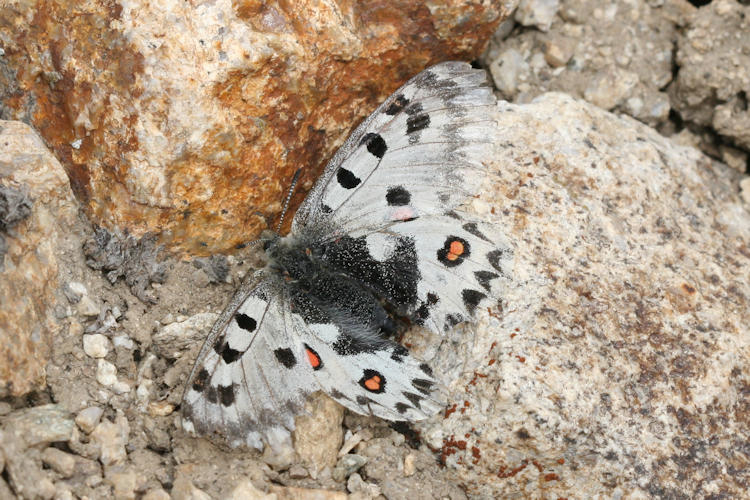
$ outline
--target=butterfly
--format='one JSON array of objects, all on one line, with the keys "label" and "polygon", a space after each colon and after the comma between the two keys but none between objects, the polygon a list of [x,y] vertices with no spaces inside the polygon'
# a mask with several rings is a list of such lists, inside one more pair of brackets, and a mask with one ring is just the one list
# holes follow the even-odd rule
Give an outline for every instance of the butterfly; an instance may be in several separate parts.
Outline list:
[{"label": "butterfly", "polygon": [[211,329],[189,377],[182,399],[183,426],[189,432],[222,438],[232,446],[245,445],[255,448],[287,441],[308,396],[320,390],[353,412],[396,421],[417,421],[436,414],[442,407],[435,367],[417,359],[393,339],[399,317],[440,334],[473,317],[482,303],[491,306],[498,295],[498,281],[510,279],[511,245],[490,237],[485,225],[459,208],[477,192],[487,176],[485,161],[497,134],[492,115],[495,99],[484,72],[461,62],[445,62],[424,70],[401,87],[360,124],[332,158],[294,216],[288,236],[266,230],[261,237],[268,264],[245,281]]}]

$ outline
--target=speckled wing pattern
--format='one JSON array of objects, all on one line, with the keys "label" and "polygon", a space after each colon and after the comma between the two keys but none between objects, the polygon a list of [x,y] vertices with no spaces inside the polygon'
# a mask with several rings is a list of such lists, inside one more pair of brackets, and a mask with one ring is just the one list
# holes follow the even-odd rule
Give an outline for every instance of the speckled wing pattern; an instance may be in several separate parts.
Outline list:
[{"label": "speckled wing pattern", "polygon": [[435,414],[442,405],[432,367],[412,356],[407,349],[392,340],[394,312],[439,333],[472,318],[482,303],[490,307],[499,294],[499,283],[510,278],[511,247],[486,226],[459,209],[487,177],[482,161],[496,137],[490,109],[496,103],[485,74],[464,63],[446,62],[427,69],[402,86],[353,132],[326,168],[296,214],[290,234],[266,245],[270,264],[244,283],[214,326],[200,352],[185,389],[182,405],[184,427],[199,434],[223,436],[231,445],[243,444],[257,448],[286,440],[309,395],[320,389],[354,412],[395,420],[416,421]]}]

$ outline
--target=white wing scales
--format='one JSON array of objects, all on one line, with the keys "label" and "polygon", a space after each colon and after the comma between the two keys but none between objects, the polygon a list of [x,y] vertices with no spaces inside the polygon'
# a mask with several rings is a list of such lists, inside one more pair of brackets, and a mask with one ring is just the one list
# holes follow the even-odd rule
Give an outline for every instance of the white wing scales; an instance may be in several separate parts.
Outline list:
[{"label": "white wing scales", "polygon": [[[437,65],[419,74],[394,93],[368,118],[354,132],[331,160],[295,216],[293,229],[323,220],[333,220],[352,230],[372,222],[380,222],[383,206],[416,206],[424,214],[460,204],[468,194],[472,194],[483,178],[476,171],[484,171],[481,158],[486,157],[487,144],[493,142],[494,128],[488,118],[488,108],[494,105],[495,98],[487,84],[485,72],[473,69],[466,63],[449,62]],[[407,182],[418,188],[407,203],[398,188]],[[382,188],[395,188],[389,200],[383,201]],[[404,209],[396,212],[404,217],[407,213]]]},{"label": "white wing scales", "polygon": [[300,334],[294,331],[300,323],[285,320],[288,310],[273,289],[265,271],[259,271],[249,283],[240,290],[214,326],[199,355],[185,389],[182,405],[186,428],[202,435],[216,434],[225,437],[231,446],[244,444],[258,449],[271,438],[284,439],[294,427],[294,417],[301,412],[308,396],[319,389],[309,364],[297,361],[304,359],[304,350],[299,340]]}]

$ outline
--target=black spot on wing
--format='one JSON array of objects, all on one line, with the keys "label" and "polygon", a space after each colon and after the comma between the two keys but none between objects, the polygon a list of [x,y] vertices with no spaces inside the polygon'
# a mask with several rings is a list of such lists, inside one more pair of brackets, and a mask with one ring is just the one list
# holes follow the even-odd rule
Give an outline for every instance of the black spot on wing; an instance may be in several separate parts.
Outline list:
[{"label": "black spot on wing", "polygon": [[491,287],[490,286],[490,282],[491,280],[499,277],[499,275],[493,272],[489,271],[475,271],[474,274],[477,281],[485,290],[489,291]]},{"label": "black spot on wing", "polygon": [[386,196],[386,201],[389,206],[404,206],[409,204],[411,200],[411,193],[402,186],[396,186],[394,187],[389,187]]},{"label": "black spot on wing", "polygon": [[321,203],[321,212],[325,213],[327,214],[332,212],[332,211],[331,207],[323,203],[322,205]]},{"label": "black spot on wing", "polygon": [[395,97],[394,101],[385,109],[385,114],[392,116],[398,114],[410,101],[402,95],[400,94]]},{"label": "black spot on wing", "polygon": [[396,402],[395,408],[398,413],[403,415],[407,411],[411,408],[410,406],[402,402],[398,402],[397,404]]},{"label": "black spot on wing", "polygon": [[464,321],[463,315],[457,314],[447,314],[445,318],[444,329],[446,331],[460,323]]},{"label": "black spot on wing", "polygon": [[232,363],[238,360],[242,356],[241,352],[232,348],[226,342],[223,347],[221,352],[221,356],[225,363],[228,364]]},{"label": "black spot on wing", "polygon": [[333,388],[327,393],[333,398],[339,400],[350,400],[350,398],[340,391],[334,388]]},{"label": "black spot on wing", "polygon": [[409,356],[409,351],[404,347],[400,345],[397,345],[391,354],[390,358],[394,361],[399,363],[403,363],[405,357]]},{"label": "black spot on wing", "polygon": [[235,399],[234,391],[233,389],[234,385],[224,386],[219,385],[218,388],[219,399],[220,399],[222,405],[226,407],[230,406],[234,403]]},{"label": "black spot on wing", "polygon": [[348,189],[353,189],[361,183],[361,179],[355,176],[353,172],[342,167],[337,170],[337,181],[343,188]]},{"label": "black spot on wing", "polygon": [[209,378],[209,372],[205,368],[201,368],[197,374],[193,381],[192,388],[194,390],[197,392],[203,392],[206,388]]},{"label": "black spot on wing", "polygon": [[411,134],[429,127],[430,123],[430,119],[429,115],[425,113],[411,116],[407,119],[407,134]]},{"label": "black spot on wing", "polygon": [[488,252],[487,257],[488,261],[499,273],[503,274],[503,270],[500,264],[500,261],[505,258],[510,251],[509,249],[498,249]]},{"label": "black spot on wing", "polygon": [[240,328],[249,332],[253,332],[256,328],[257,324],[256,320],[247,315],[243,313],[235,313],[235,320]]},{"label": "black spot on wing", "polygon": [[420,392],[426,395],[428,395],[431,393],[434,382],[424,379],[413,379],[411,382],[414,387]]},{"label": "black spot on wing", "polygon": [[426,375],[431,377],[433,376],[433,372],[430,366],[426,363],[423,363],[419,365],[419,367]]},{"label": "black spot on wing", "polygon": [[371,401],[371,399],[367,397],[361,395],[356,397],[356,402],[361,406],[368,406]]},{"label": "black spot on wing", "polygon": [[209,385],[207,388],[206,394],[206,398],[210,403],[215,404],[217,403],[218,399],[218,395],[217,388],[214,386]]},{"label": "black spot on wing", "polygon": [[412,404],[415,408],[420,408],[420,404],[424,399],[424,397],[417,394],[404,391],[402,391],[402,395],[408,399]]},{"label": "black spot on wing", "polygon": [[414,313],[414,319],[418,324],[422,325],[426,319],[430,316],[430,312],[431,307],[435,305],[439,300],[438,296],[432,292],[428,292],[426,299]]},{"label": "black spot on wing", "polygon": [[467,309],[469,313],[473,315],[479,303],[482,299],[486,298],[486,294],[483,293],[476,290],[468,289],[464,289],[462,292],[462,297],[464,304]]},{"label": "black spot on wing", "polygon": [[366,133],[363,137],[360,143],[366,145],[368,151],[376,157],[382,159],[385,154],[387,150],[387,146],[385,141],[379,134],[373,133]]},{"label": "black spot on wing", "polygon": [[462,225],[463,229],[472,234],[485,241],[490,242],[490,241],[478,228],[477,223],[473,222],[469,222]]},{"label": "black spot on wing", "polygon": [[285,368],[290,369],[294,367],[298,363],[291,349],[289,348],[278,348],[273,352],[276,358]]}]

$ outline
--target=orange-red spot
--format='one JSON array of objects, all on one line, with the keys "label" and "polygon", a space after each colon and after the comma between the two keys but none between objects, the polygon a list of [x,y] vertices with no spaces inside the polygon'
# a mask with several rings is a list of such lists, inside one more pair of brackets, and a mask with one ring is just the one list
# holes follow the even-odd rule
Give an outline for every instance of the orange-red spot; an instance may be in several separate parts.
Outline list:
[{"label": "orange-red spot", "polygon": [[311,349],[306,349],[306,353],[310,364],[313,368],[316,368],[320,366],[321,362],[319,356],[315,353],[310,350]]},{"label": "orange-red spot", "polygon": [[464,244],[457,240],[455,240],[450,243],[449,252],[445,259],[450,261],[454,261],[460,257],[465,251]]},{"label": "orange-red spot", "polygon": [[378,391],[381,387],[381,380],[380,376],[376,375],[375,375],[370,378],[364,381],[364,384],[367,389],[371,391]]}]

